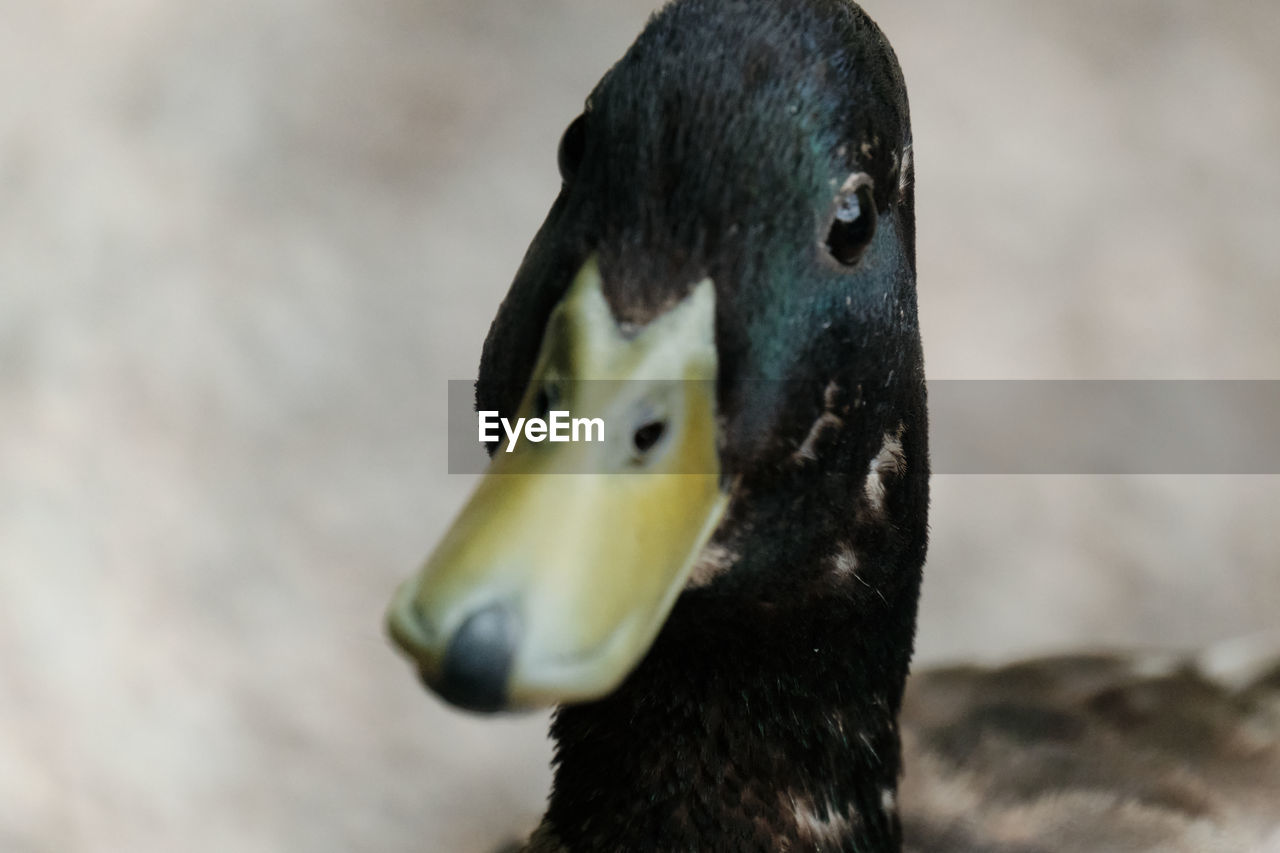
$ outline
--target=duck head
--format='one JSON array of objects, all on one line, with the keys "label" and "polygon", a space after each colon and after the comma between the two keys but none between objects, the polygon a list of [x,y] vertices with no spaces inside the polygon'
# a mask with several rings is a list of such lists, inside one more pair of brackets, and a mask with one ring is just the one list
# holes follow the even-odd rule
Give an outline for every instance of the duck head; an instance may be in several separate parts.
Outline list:
[{"label": "duck head", "polygon": [[486,339],[476,389],[477,407],[513,421],[557,410],[604,422],[603,442],[495,442],[489,471],[421,572],[399,589],[389,613],[390,633],[433,690],[460,707],[486,711],[598,700],[615,692],[647,657],[687,655],[722,668],[804,665],[790,655],[822,650],[888,676],[879,700],[896,708],[910,650],[925,541],[928,470],[923,372],[916,311],[911,133],[903,78],[888,42],[861,10],[844,0],[765,3],[742,0],[678,0],[654,16],[626,55],[602,79],[559,143],[562,189],[529,249]]}]

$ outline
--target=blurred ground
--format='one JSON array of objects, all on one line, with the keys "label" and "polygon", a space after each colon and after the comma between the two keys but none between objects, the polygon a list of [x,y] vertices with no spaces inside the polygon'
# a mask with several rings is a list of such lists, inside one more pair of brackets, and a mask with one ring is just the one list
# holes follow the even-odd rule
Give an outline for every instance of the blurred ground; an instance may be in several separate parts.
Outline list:
[{"label": "blurred ground", "polygon": [[[0,849],[7,851],[477,851],[540,812],[547,775],[542,719],[477,722],[447,711],[421,691],[381,638],[381,611],[395,583],[427,552],[470,484],[444,472],[444,380],[472,376],[487,323],[556,187],[555,143],[592,84],[642,27],[650,2],[447,0],[231,0],[218,4],[150,0],[0,2]],[[935,377],[1280,378],[1280,5],[1253,0],[1032,3],[1016,0],[867,2],[898,48],[913,94],[919,191],[921,296],[930,374]],[[1012,655],[1073,644],[1198,644],[1274,624],[1280,608],[1280,477],[937,477],[921,642],[922,659]]]}]

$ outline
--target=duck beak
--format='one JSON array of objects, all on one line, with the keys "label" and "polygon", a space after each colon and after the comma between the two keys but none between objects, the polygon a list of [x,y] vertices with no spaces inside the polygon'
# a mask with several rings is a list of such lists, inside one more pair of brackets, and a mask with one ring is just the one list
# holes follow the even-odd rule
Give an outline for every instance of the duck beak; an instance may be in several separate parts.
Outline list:
[{"label": "duck beak", "polygon": [[569,412],[568,418],[593,420],[574,441],[531,441],[532,433],[502,442],[478,487],[419,574],[401,586],[387,614],[390,636],[416,665],[425,683],[452,704],[481,712],[592,700],[610,693],[643,658],[684,586],[695,560],[722,517],[728,499],[720,484],[715,402],[714,289],[709,279],[697,284],[681,302],[630,337],[620,331],[603,296],[595,258],[588,259],[548,321],[541,352],[516,417],[549,419],[545,410]]}]

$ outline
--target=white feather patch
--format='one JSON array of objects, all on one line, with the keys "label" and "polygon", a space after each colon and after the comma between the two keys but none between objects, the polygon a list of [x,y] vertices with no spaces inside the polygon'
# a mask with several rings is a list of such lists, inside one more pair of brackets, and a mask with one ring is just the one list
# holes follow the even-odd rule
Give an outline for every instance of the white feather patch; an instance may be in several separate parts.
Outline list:
[{"label": "white feather patch", "polygon": [[815,845],[838,845],[851,834],[858,819],[856,811],[851,805],[847,805],[843,811],[829,805],[826,817],[820,817],[812,800],[806,796],[797,797],[793,795],[794,816],[799,835]]},{"label": "white feather patch", "polygon": [[839,385],[833,380],[827,386],[824,391],[824,411],[813,423],[806,437],[799,448],[792,455],[792,459],[798,462],[803,460],[817,461],[816,444],[825,431],[842,429],[844,425],[843,420],[833,412],[839,391]]},{"label": "white feather patch", "polygon": [[841,576],[856,575],[858,567],[858,557],[851,547],[843,543],[831,558],[831,567],[834,573]]},{"label": "white feather patch", "polygon": [[728,571],[739,558],[739,554],[721,545],[715,544],[709,544],[703,548],[690,572],[687,586],[691,588],[697,588],[705,586],[717,577]]},{"label": "white feather patch", "polygon": [[906,469],[906,461],[901,440],[904,428],[901,424],[895,434],[885,433],[883,440],[882,447],[876,456],[870,462],[864,486],[864,491],[873,509],[878,512],[883,510],[886,491],[885,481],[887,477],[901,475]]}]

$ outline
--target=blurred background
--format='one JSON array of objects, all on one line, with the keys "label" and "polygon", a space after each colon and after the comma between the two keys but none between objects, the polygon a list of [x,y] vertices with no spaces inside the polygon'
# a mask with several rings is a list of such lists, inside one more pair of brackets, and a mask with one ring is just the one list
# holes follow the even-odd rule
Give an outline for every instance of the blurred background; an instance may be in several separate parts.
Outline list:
[{"label": "blurred background", "polygon": [[[427,696],[382,638],[382,611],[395,584],[427,553],[472,483],[445,472],[445,380],[472,377],[488,323],[556,189],[555,143],[593,84],[633,39],[655,4],[649,0],[362,0],[43,0],[0,0],[0,851],[479,851],[535,821],[549,780],[545,717],[475,721]],[[921,306],[932,378],[1280,378],[1280,4],[1249,0],[1084,0],[1068,4],[1014,0],[866,0],[897,48],[912,91],[918,171]],[[1280,477],[937,477],[919,659],[1006,658],[1075,646],[1195,646],[1276,625],[1280,604]]]}]

